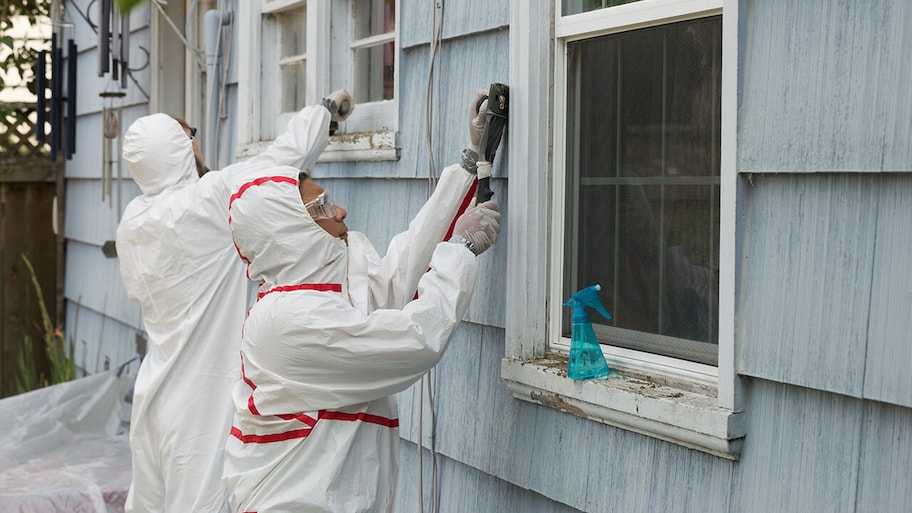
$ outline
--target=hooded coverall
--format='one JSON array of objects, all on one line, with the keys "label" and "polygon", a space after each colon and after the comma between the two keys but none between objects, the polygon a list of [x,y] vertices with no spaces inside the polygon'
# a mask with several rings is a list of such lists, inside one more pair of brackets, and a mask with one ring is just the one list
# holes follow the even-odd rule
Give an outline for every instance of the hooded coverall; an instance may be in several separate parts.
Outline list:
[{"label": "hooded coverall", "polygon": [[348,244],[320,228],[305,210],[298,190],[297,169],[278,167],[238,185],[230,206],[230,224],[240,256],[248,265],[248,277],[260,282],[258,300],[248,313],[241,345],[242,376],[234,388],[235,420],[225,450],[225,479],[234,512],[392,512],[398,467],[398,415],[394,394],[406,389],[439,361],[468,305],[476,282],[476,257],[462,245],[442,242],[453,219],[468,200],[476,177],[457,166],[446,167],[433,194],[406,231],[393,238],[383,259],[363,234],[348,231]]},{"label": "hooded coverall", "polygon": [[115,237],[121,273],[128,298],[140,304],[149,345],[135,382],[131,420],[132,482],[125,511],[138,513],[187,512],[202,513],[228,511],[227,495],[222,482],[223,450],[232,417],[231,389],[239,374],[238,354],[242,324],[246,314],[247,294],[243,265],[239,262],[226,219],[231,177],[249,168],[278,165],[312,166],[325,145],[314,144],[322,138],[315,130],[329,122],[329,113],[322,107],[308,107],[293,117],[286,131],[259,157],[198,177],[191,140],[175,119],[161,113],[143,117],[132,124],[125,134],[123,158],[142,193],[127,205]]}]

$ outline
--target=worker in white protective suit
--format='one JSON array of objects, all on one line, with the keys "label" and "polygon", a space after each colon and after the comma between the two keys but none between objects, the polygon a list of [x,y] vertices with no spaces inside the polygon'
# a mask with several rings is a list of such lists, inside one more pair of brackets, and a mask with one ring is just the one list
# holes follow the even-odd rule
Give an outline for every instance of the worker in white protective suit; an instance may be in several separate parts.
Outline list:
[{"label": "worker in white protective suit", "polygon": [[[406,231],[393,238],[383,259],[363,234],[346,230],[346,211],[333,203],[329,192],[296,168],[278,167],[239,186],[229,209],[232,234],[250,278],[260,282],[258,300],[248,313],[241,346],[242,374],[234,389],[235,419],[225,451],[225,479],[234,512],[392,512],[398,469],[399,419],[394,395],[410,386],[439,361],[468,306],[476,281],[476,256],[496,242],[501,218],[494,201],[472,206],[456,217],[472,194],[476,176],[458,164],[445,168],[433,193]],[[470,127],[471,139],[477,149],[483,124],[474,99]]]},{"label": "worker in white protective suit", "polygon": [[[243,264],[238,261],[227,220],[232,178],[250,168],[280,165],[313,166],[322,150],[331,114],[322,105],[305,108],[291,119],[287,129],[262,155],[216,172],[204,173],[194,131],[166,114],[154,114],[137,119],[126,131],[122,156],[142,193],[128,204],[117,231],[116,242],[123,282],[129,299],[140,303],[149,346],[136,377],[131,422],[132,481],[125,509],[135,513],[190,512],[197,513],[229,511],[227,495],[221,479],[224,443],[231,426],[233,410],[230,391],[240,372],[238,355],[242,325],[248,304],[247,285]],[[342,90],[330,95],[340,102],[350,97]]]}]

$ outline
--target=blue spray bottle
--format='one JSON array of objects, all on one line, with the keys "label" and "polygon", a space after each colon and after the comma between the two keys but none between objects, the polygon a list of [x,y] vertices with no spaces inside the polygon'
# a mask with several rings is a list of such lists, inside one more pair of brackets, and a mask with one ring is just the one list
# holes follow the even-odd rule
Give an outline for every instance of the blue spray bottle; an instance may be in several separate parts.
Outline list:
[{"label": "blue spray bottle", "polygon": [[601,285],[597,284],[581,290],[574,294],[564,305],[573,308],[570,355],[568,370],[568,374],[571,379],[577,380],[594,379],[606,377],[610,372],[598,341],[594,333],[586,308],[589,307],[597,309],[607,320],[613,319],[601,303],[598,293]]}]

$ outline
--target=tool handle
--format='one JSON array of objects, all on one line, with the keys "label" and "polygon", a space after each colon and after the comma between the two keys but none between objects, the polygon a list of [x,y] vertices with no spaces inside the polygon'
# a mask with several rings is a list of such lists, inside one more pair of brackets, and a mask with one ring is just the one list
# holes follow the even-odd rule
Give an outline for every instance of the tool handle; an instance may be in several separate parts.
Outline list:
[{"label": "tool handle", "polygon": [[477,187],[476,192],[476,196],[477,204],[483,203],[489,200],[493,197],[494,193],[490,188],[490,177],[483,178],[479,178]]}]

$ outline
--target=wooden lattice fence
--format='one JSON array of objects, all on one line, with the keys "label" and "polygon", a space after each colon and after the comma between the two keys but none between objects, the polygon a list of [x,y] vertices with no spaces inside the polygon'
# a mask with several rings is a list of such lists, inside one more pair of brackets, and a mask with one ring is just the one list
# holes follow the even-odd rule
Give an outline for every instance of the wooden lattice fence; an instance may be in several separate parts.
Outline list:
[{"label": "wooden lattice fence", "polygon": [[[54,325],[62,321],[62,217],[56,211],[62,212],[63,166],[50,160],[48,145],[39,143],[35,128],[37,117],[34,104],[0,104],[0,398],[15,393],[19,351],[27,334],[34,343],[32,356],[39,370],[48,368],[42,344],[41,316],[36,292],[21,255],[26,254],[33,265]],[[59,233],[54,234],[55,214]]]}]

